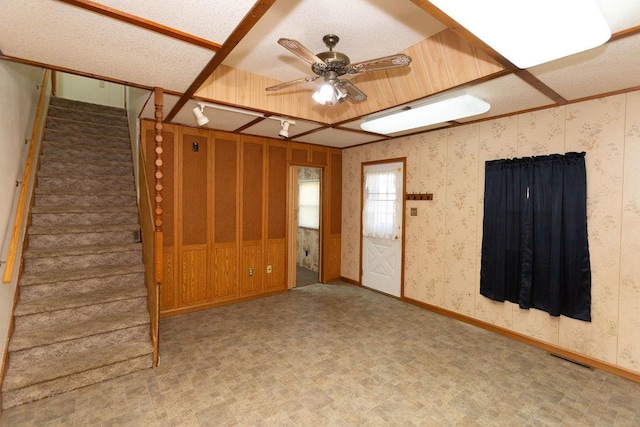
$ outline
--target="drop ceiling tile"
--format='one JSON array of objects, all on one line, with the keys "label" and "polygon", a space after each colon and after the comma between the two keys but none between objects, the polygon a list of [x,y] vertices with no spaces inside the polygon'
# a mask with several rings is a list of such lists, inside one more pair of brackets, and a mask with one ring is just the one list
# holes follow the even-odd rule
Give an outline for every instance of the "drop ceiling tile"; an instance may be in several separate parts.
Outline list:
[{"label": "drop ceiling tile", "polygon": [[640,33],[608,43],[601,47],[535,67],[530,70],[536,77],[556,91],[567,100],[575,100],[599,94],[604,94],[633,87],[640,86]]},{"label": "drop ceiling tile", "polygon": [[243,18],[255,4],[255,0],[217,0],[213,2],[209,0],[190,0],[185,4],[185,0],[163,0],[159,2],[155,0],[97,0],[98,3],[163,25],[219,44],[223,43]]},{"label": "drop ceiling tile", "polygon": [[595,1],[613,33],[619,32],[626,29],[635,27],[640,25],[640,2],[636,0],[597,0]]},{"label": "drop ceiling tile", "polygon": [[[213,56],[213,52],[118,21],[59,2],[43,0],[23,0],[19,2],[0,2],[0,13],[4,23],[0,28],[0,50],[6,55],[98,76],[103,76],[123,82],[152,87],[156,86],[179,92],[185,91],[194,79]],[[28,31],[35,27],[39,31]],[[16,27],[24,30],[15,31]]]},{"label": "drop ceiling tile", "polygon": [[533,109],[554,104],[552,100],[529,84],[515,75],[509,74],[468,88],[462,92],[475,96],[488,102],[491,106],[489,111],[481,115],[457,120],[460,122],[466,122],[484,118],[499,116],[516,112]]}]

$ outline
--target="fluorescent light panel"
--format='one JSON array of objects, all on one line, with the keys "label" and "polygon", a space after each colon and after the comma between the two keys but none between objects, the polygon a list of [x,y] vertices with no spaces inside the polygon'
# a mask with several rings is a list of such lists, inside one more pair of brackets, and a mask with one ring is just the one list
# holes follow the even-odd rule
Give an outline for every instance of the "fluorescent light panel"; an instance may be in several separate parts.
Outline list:
[{"label": "fluorescent light panel", "polygon": [[482,40],[518,67],[524,69],[590,49],[604,44],[611,37],[611,31],[594,0],[531,0],[527,1],[509,0],[430,0],[430,2]]},{"label": "fluorescent light panel", "polygon": [[490,108],[490,104],[480,99],[468,94],[464,94],[437,102],[421,106],[368,121],[361,124],[361,128],[366,131],[382,134],[390,134],[423,127],[467,117],[473,116],[487,112]]}]

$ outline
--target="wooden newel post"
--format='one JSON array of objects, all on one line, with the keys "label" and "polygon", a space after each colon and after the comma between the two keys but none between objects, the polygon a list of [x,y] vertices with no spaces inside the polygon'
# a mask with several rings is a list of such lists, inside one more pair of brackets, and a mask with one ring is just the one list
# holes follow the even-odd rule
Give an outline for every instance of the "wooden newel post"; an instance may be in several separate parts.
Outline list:
[{"label": "wooden newel post", "polygon": [[155,252],[156,262],[154,262],[154,279],[156,284],[162,284],[162,253],[163,245],[162,224],[163,226],[162,215],[163,211],[162,206],[163,197],[162,193],[163,187],[162,183],[163,173],[163,162],[162,158],[163,150],[162,144],[163,140],[162,132],[163,128],[163,92],[162,88],[155,88],[154,93],[155,115],[155,148],[154,175],[155,179],[154,186],[154,216],[155,238]]},{"label": "wooden newel post", "polygon": [[162,144],[163,140],[162,132],[163,128],[163,92],[162,88],[155,88],[154,93],[155,115],[155,145],[154,176],[154,196],[153,207],[154,229],[154,258],[153,262],[155,290],[154,300],[155,312],[153,315],[155,319],[153,330],[154,351],[153,358],[153,367],[158,366],[159,362],[159,322],[160,300],[161,285],[163,280],[163,233],[162,228],[163,222],[162,217],[163,187],[162,183],[163,175],[163,162],[162,158],[163,150]]}]

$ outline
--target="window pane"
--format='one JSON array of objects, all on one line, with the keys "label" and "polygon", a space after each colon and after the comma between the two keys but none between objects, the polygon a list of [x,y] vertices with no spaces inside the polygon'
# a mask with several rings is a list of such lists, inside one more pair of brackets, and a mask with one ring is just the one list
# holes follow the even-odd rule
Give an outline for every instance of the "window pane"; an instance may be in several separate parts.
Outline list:
[{"label": "window pane", "polygon": [[298,226],[307,228],[318,229],[319,227],[319,217],[320,195],[319,180],[312,180],[308,181],[299,181],[299,196]]},{"label": "window pane", "polygon": [[368,237],[372,237],[390,239],[394,238],[397,234],[396,230],[399,224],[396,209],[397,192],[396,181],[397,177],[395,171],[377,171],[373,172],[367,172],[365,176],[365,184],[366,196],[364,201],[363,220],[363,234]]}]

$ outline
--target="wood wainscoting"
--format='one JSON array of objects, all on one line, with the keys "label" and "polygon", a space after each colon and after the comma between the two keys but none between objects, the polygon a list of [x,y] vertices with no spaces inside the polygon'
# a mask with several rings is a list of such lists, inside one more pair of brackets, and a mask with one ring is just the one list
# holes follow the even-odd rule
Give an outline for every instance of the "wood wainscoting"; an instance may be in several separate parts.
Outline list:
[{"label": "wood wainscoting", "polygon": [[[175,125],[163,125],[164,206],[164,246],[163,250],[164,270],[160,308],[162,317],[180,314],[287,291],[287,203],[287,182],[289,165],[294,164],[325,168],[323,211],[323,255],[321,279],[324,283],[339,279],[340,271],[341,180],[342,158],[340,149]],[[142,144],[148,175],[153,169],[154,125],[153,121],[142,121]]]}]

